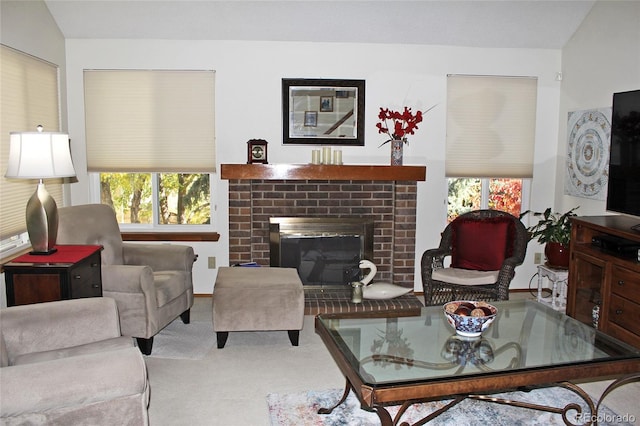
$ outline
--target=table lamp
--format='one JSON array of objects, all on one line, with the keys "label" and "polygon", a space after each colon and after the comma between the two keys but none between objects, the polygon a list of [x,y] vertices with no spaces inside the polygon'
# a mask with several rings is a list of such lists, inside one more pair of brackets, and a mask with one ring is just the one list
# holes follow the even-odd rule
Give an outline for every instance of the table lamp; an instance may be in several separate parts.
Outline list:
[{"label": "table lamp", "polygon": [[43,132],[43,127],[39,125],[36,132],[10,132],[10,145],[8,165],[5,177],[21,179],[40,179],[36,190],[29,200],[26,207],[26,224],[29,237],[33,250],[30,254],[49,255],[56,251],[55,246],[58,228],[58,215],[56,202],[47,191],[42,179],[70,177],[75,176],[75,172],[71,158],[68,134],[53,132]]}]

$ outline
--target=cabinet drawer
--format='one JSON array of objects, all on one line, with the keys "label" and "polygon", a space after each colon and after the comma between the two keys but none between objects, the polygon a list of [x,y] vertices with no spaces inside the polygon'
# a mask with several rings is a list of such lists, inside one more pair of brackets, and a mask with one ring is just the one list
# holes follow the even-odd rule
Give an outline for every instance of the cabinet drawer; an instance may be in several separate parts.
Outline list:
[{"label": "cabinet drawer", "polygon": [[102,289],[100,281],[95,281],[90,280],[86,281],[77,281],[72,279],[71,284],[71,298],[98,297],[102,296]]},{"label": "cabinet drawer", "polygon": [[69,276],[72,298],[91,297],[97,297],[102,296],[101,277],[101,271],[100,256],[95,254],[79,263],[69,270]]},{"label": "cabinet drawer", "polygon": [[608,311],[609,317],[609,321],[614,323],[622,327],[635,334],[640,335],[640,305],[629,300],[618,296],[612,293]]},{"label": "cabinet drawer", "polygon": [[613,265],[611,279],[611,289],[613,293],[640,304],[640,273],[617,265]]}]

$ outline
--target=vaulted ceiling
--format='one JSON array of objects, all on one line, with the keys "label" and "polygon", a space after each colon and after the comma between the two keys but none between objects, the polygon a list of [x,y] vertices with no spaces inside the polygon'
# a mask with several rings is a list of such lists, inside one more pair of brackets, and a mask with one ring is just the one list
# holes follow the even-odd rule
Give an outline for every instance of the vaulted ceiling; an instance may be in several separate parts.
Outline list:
[{"label": "vaulted ceiling", "polygon": [[589,12],[596,0],[549,1],[535,0],[490,1],[478,0],[419,1],[381,0],[293,1],[199,0],[44,0],[52,15],[66,38],[95,39],[244,40],[333,42],[391,43],[508,48],[535,48],[558,49],[563,47]]}]

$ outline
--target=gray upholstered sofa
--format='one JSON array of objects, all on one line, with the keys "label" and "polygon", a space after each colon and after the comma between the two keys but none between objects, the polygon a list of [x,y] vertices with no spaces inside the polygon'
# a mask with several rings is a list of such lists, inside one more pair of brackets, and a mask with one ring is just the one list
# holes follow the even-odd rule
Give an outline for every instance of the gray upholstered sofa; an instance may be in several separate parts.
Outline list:
[{"label": "gray upholstered sofa", "polygon": [[137,338],[140,349],[144,354],[150,354],[152,350],[153,338],[157,333],[179,316],[185,324],[190,322],[190,309],[193,304],[192,267],[196,257],[192,247],[178,244],[151,244],[123,243],[118,223],[113,209],[107,205],[99,204],[87,204],[60,208],[57,244],[91,244],[102,245],[104,249],[101,254],[103,295],[115,299],[119,310],[122,334]]},{"label": "gray upholstered sofa", "polygon": [[0,309],[0,425],[44,424],[53,425],[89,424],[94,425],[148,425],[149,387],[145,362],[141,353],[135,346],[132,337],[121,337],[116,302],[112,299],[99,297],[26,305]]}]

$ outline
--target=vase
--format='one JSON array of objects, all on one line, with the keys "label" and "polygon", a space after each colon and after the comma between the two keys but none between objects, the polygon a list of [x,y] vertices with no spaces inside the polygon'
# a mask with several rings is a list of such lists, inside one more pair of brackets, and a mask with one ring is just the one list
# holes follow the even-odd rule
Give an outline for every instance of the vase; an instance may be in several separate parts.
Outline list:
[{"label": "vase", "polygon": [[545,246],[545,255],[547,258],[547,264],[552,267],[560,269],[568,269],[569,263],[569,247],[559,243],[548,242]]},{"label": "vase", "polygon": [[401,166],[403,163],[403,148],[404,140],[391,140],[391,166]]}]

